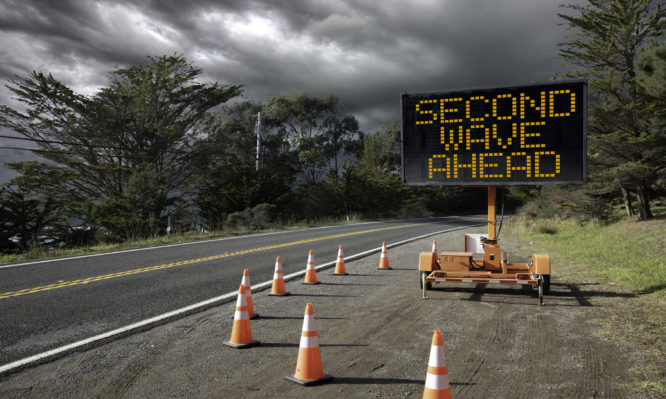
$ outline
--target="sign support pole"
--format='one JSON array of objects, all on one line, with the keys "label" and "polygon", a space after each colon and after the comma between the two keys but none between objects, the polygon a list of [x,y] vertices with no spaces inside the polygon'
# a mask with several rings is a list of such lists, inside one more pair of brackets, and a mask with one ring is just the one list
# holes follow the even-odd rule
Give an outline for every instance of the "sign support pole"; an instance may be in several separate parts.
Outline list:
[{"label": "sign support pole", "polygon": [[255,127],[256,134],[257,138],[256,153],[256,166],[255,170],[258,171],[260,167],[260,151],[261,141],[260,137],[261,133],[261,112],[258,112],[257,117],[257,121]]},{"label": "sign support pole", "polygon": [[496,240],[496,186],[488,186],[488,240]]}]

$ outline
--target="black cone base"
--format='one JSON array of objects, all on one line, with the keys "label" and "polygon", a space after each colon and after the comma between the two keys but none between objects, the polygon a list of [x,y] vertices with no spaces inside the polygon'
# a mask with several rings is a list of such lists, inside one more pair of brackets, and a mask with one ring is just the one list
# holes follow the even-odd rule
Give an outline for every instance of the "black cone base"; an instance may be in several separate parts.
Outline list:
[{"label": "black cone base", "polygon": [[[257,313],[256,313],[251,316],[249,316],[249,319],[253,319],[252,320],[260,318],[260,315]],[[232,315],[231,315],[230,319],[231,317],[232,319],[236,316]]]},{"label": "black cone base", "polygon": [[324,375],[321,379],[315,380],[300,380],[296,379],[293,375],[286,376],[285,378],[288,380],[304,386],[309,386],[321,384],[328,382],[333,378],[331,375],[325,374]]},{"label": "black cone base", "polygon": [[250,348],[250,347],[259,345],[260,343],[260,341],[253,340],[251,343],[245,344],[236,344],[229,342],[225,342],[223,343],[226,347],[227,346],[238,349]]}]

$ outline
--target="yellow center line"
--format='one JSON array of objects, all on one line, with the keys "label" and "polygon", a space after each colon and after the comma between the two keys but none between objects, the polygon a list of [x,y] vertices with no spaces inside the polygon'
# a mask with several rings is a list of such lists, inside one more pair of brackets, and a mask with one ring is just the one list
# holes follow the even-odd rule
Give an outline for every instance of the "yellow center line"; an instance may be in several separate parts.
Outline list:
[{"label": "yellow center line", "polygon": [[215,255],[176,262],[146,267],[108,274],[68,281],[61,281],[51,284],[0,293],[0,299],[30,294],[56,289],[78,285],[88,284],[94,282],[110,279],[181,266],[218,259],[279,248],[290,246],[331,239],[351,236],[408,227],[412,227],[419,224],[410,224],[406,225],[387,227],[354,232],[336,234],[327,236],[312,238],[260,247],[223,253]]}]

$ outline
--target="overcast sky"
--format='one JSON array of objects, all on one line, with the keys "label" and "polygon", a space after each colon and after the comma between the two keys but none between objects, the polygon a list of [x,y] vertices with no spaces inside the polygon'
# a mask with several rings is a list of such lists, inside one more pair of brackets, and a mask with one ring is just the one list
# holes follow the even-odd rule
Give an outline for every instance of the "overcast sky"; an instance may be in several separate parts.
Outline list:
[{"label": "overcast sky", "polygon": [[[276,1],[136,0],[89,1],[85,0],[0,0],[0,104],[17,106],[4,84],[16,75],[23,77],[33,70],[52,73],[55,78],[84,94],[93,94],[107,82],[108,73],[118,67],[146,62],[146,56],[181,54],[203,70],[203,80],[244,85],[244,98],[262,102],[276,96],[302,92],[317,96],[334,94],[359,121],[364,132],[370,133],[400,118],[400,93],[423,92],[451,89],[509,85],[547,81],[564,68],[557,58],[557,46],[569,33],[556,15],[562,11],[559,0],[361,0],[280,0]],[[32,156],[27,152],[0,149],[0,161],[13,161]],[[0,138],[0,146],[27,146],[27,142]],[[8,179],[7,169],[1,168],[0,183]]]}]

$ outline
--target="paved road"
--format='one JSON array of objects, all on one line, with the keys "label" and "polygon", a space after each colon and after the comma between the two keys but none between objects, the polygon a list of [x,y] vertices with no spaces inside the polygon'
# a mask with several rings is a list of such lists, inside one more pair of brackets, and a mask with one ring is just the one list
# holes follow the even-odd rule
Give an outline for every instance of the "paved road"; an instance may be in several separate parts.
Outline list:
[{"label": "paved road", "polygon": [[338,245],[342,244],[347,255],[378,248],[383,240],[390,244],[415,236],[480,222],[486,218],[472,217],[446,217],[442,218],[381,222],[322,228],[212,240],[201,242],[106,254],[99,256],[73,258],[0,268],[0,365],[83,339],[229,292],[236,290],[240,282],[243,268],[249,268],[252,285],[272,279],[275,257],[280,255],[286,274],[306,269],[308,251],[313,248],[316,265],[336,260]]}]

